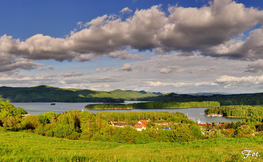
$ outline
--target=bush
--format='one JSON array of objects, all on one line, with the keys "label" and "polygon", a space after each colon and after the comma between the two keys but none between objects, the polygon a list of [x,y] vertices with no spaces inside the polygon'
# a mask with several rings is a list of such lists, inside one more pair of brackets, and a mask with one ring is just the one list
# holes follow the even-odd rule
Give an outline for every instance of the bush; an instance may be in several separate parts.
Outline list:
[{"label": "bush", "polygon": [[22,128],[25,129],[29,129],[33,130],[37,128],[40,124],[40,122],[38,116],[27,116],[23,118],[22,119],[22,123],[21,121],[22,125]]},{"label": "bush", "polygon": [[56,137],[66,138],[67,137],[73,133],[74,131],[74,129],[71,129],[69,125],[64,125],[61,124],[57,125],[53,130],[55,138]]},{"label": "bush", "polygon": [[208,138],[212,138],[213,139],[217,138],[221,138],[225,136],[222,134],[220,130],[215,130],[213,131],[208,134]]},{"label": "bush", "polygon": [[234,132],[234,137],[237,138],[245,138],[252,137],[254,136],[254,132],[248,125],[244,125],[242,126],[237,128]]}]

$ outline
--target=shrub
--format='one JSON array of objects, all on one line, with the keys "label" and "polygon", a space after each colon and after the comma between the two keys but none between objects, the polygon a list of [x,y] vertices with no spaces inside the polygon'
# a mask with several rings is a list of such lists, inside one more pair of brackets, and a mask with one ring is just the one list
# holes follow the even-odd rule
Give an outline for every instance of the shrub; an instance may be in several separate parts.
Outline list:
[{"label": "shrub", "polygon": [[254,132],[248,125],[244,125],[242,126],[237,128],[234,132],[234,137],[237,138],[243,138],[252,137],[254,136]]},{"label": "shrub", "polygon": [[21,124],[22,122],[22,128],[25,129],[29,129],[33,130],[37,128],[40,124],[40,122],[38,116],[27,116],[23,118]]}]

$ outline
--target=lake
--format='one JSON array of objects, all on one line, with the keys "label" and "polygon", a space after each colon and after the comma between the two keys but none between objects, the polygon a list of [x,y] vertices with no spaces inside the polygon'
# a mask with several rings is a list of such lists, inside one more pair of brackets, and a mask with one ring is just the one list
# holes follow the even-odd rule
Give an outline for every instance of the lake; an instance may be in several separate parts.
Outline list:
[{"label": "lake", "polygon": [[[204,110],[207,108],[199,108],[169,109],[142,109],[122,110],[93,110],[85,109],[84,107],[89,104],[102,104],[100,103],[83,102],[81,103],[73,103],[55,102],[56,104],[51,106],[49,102],[33,102],[29,103],[19,102],[10,102],[16,107],[20,107],[26,110],[29,114],[33,115],[37,115],[52,111],[53,112],[59,113],[63,113],[63,112],[76,109],[76,110],[80,110],[89,111],[93,113],[108,111],[128,112],[131,111],[137,112],[150,111],[162,111],[175,112],[179,112],[183,113],[195,121],[199,120],[204,123],[206,122],[210,123],[214,122],[213,121],[217,123],[222,122],[236,122],[243,119],[233,119],[222,117],[206,117],[204,114]],[[142,101],[125,101],[125,104],[131,103],[135,103],[144,102]]]}]

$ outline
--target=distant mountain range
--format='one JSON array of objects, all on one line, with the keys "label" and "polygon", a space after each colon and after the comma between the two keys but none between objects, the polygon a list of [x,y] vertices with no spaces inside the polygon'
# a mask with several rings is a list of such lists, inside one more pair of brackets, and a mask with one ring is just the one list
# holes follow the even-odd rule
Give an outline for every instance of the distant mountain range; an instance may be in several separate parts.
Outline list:
[{"label": "distant mountain range", "polygon": [[157,101],[172,102],[170,101],[177,102],[188,102],[199,101],[197,102],[206,101],[216,101],[220,102],[220,105],[263,105],[263,93],[259,93],[237,94],[210,94],[206,93],[198,94],[184,94],[170,93],[166,93],[168,94],[158,95],[160,96],[150,97],[140,98],[137,100],[146,101]]},{"label": "distant mountain range", "polygon": [[218,101],[222,105],[263,105],[263,93],[247,94],[228,94],[222,93],[218,94],[214,93],[207,93],[183,94],[171,93],[163,94],[159,92],[134,91],[130,90],[122,90],[118,89],[113,91],[105,92],[107,91],[98,91],[86,89],[60,88],[43,85],[39,86],[33,87],[0,87],[0,98],[6,99],[12,102],[98,102],[117,103],[121,103],[125,100],[153,101],[176,102],[186,102],[199,101],[197,102],[206,101]]},{"label": "distant mountain range", "polygon": [[138,98],[151,97],[155,97],[162,94],[159,92],[155,93],[143,91],[122,90],[118,89],[113,91],[108,92],[104,91],[99,91],[84,89],[61,88],[51,87],[52,86],[40,85],[42,86],[30,87],[0,87],[0,95],[2,98],[10,100],[12,102],[122,102],[125,100],[137,100]]}]

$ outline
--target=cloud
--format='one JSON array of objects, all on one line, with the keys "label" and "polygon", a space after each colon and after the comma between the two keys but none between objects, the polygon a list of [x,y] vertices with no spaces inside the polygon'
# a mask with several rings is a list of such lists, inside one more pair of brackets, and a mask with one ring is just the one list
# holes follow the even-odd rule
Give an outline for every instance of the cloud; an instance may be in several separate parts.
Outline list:
[{"label": "cloud", "polygon": [[44,60],[49,59],[53,59],[58,61],[62,61],[67,60],[69,61],[73,59],[78,55],[77,53],[70,50],[68,50],[68,47],[70,42],[68,42],[64,39],[60,38],[53,38],[49,36],[43,36],[42,34],[38,34],[29,38],[23,42],[18,39],[14,39],[10,36],[5,35],[0,38],[0,51],[1,51],[5,54],[9,54],[17,56],[20,56],[27,59]]},{"label": "cloud", "polygon": [[77,61],[82,62],[87,61],[91,61],[95,56],[92,54],[84,54],[82,55],[81,55],[77,57]]},{"label": "cloud", "polygon": [[35,63],[30,60],[22,58],[16,58],[12,56],[6,54],[0,53],[0,73],[4,72],[8,72],[10,71],[22,69],[25,70],[29,70],[37,68],[40,64]]},{"label": "cloud", "polygon": [[98,18],[92,20],[92,21],[85,23],[84,26],[86,27],[90,25],[97,26],[103,25],[105,21],[106,18],[107,20],[108,16],[107,14],[104,15],[100,17],[96,17]]},{"label": "cloud", "polygon": [[109,88],[111,86],[109,84],[105,83],[103,84],[99,84],[91,86],[91,89],[97,90],[95,89],[99,88]]},{"label": "cloud", "polygon": [[[86,28],[81,28],[80,31],[73,31],[70,36],[63,38],[55,38],[38,34],[31,37],[23,41],[15,39],[11,36],[3,35],[0,39],[0,52],[29,59],[40,60],[54,59],[58,61],[71,60],[75,59],[79,61],[89,61],[96,57],[106,56],[123,59],[142,59],[141,54],[133,55],[128,53],[117,54],[126,49],[136,49],[140,51],[149,50],[158,53],[165,53],[173,51],[181,52],[182,55],[192,55],[194,51],[198,51],[204,55],[237,59],[257,59],[262,58],[262,46],[263,34],[262,29],[256,29],[249,33],[249,37],[244,41],[230,40],[257,25],[263,23],[263,11],[252,7],[247,8],[241,3],[231,0],[214,0],[208,5],[198,8],[171,6],[168,8],[169,14],[162,10],[160,5],[155,5],[148,9],[136,10],[131,17],[123,20],[118,16],[108,16],[107,14],[98,17],[86,23],[79,22],[78,25]],[[131,11],[127,7],[122,11]]]},{"label": "cloud", "polygon": [[128,63],[127,63],[123,65],[124,66],[118,69],[121,71],[132,71],[133,69],[133,67]]},{"label": "cloud", "polygon": [[110,52],[109,54],[109,57],[114,58],[118,58],[122,60],[127,59],[133,59],[144,60],[143,56],[141,55],[143,54],[132,54],[128,52],[130,51],[126,50],[121,50],[119,51]]},{"label": "cloud", "polygon": [[99,73],[100,72],[103,70],[100,68],[96,68],[95,72]]},{"label": "cloud", "polygon": [[185,70],[183,69],[178,66],[169,66],[165,68],[161,68],[159,71],[159,72],[164,74],[168,74],[174,71],[177,72],[182,72]]},{"label": "cloud", "polygon": [[202,86],[218,86],[218,84],[213,82],[212,83],[210,82],[198,82],[200,83],[196,83],[193,85],[197,87]]},{"label": "cloud", "polygon": [[172,70],[168,68],[163,68],[158,71],[161,73],[167,74],[172,72]]},{"label": "cloud", "polygon": [[122,14],[127,13],[131,13],[133,11],[127,7],[126,7],[124,8],[119,12]]},{"label": "cloud", "polygon": [[103,72],[106,72],[114,70],[114,68],[108,67],[104,68],[103,67]]},{"label": "cloud", "polygon": [[84,74],[84,72],[79,70],[72,70],[62,73],[59,74],[63,77],[74,77],[83,76]]},{"label": "cloud", "polygon": [[159,36],[159,39],[166,50],[183,50],[187,51],[199,49],[199,50],[204,51],[209,48],[223,43],[240,34],[254,26],[263,21],[262,16],[263,16],[263,12],[258,10],[254,8],[247,8],[242,4],[234,1],[228,0],[214,0],[210,6],[204,6],[200,8],[186,8],[174,6],[169,8],[170,13],[169,18],[169,23],[165,24],[165,26],[163,30]]},{"label": "cloud", "polygon": [[50,65],[51,66],[43,67],[39,67],[38,70],[41,71],[54,70],[54,67]]},{"label": "cloud", "polygon": [[174,83],[164,83],[159,81],[155,82],[150,81],[147,83],[151,86],[157,87],[166,86],[180,87],[185,86],[189,86],[193,84],[191,83],[186,83],[182,82]]},{"label": "cloud", "polygon": [[247,66],[245,72],[254,73],[262,73],[263,71],[263,62],[257,62],[259,63],[250,64]]},{"label": "cloud", "polygon": [[243,41],[237,39],[233,39],[225,43],[211,48],[209,52],[218,57],[222,56],[223,57],[227,57],[237,59],[251,60],[262,59],[263,57],[262,53],[263,49],[263,28],[259,28],[261,29],[256,29],[251,31],[249,34],[249,36]]},{"label": "cloud", "polygon": [[103,68],[104,69],[100,68],[96,68],[95,72],[97,73],[102,72],[106,72],[115,70],[115,68],[107,67]]},{"label": "cloud", "polygon": [[252,89],[261,89],[263,84],[263,76],[249,76],[237,77],[225,75],[223,76],[222,76],[215,80],[218,85],[223,85],[225,89],[226,88],[244,88],[246,87]]}]

